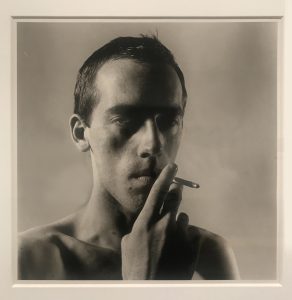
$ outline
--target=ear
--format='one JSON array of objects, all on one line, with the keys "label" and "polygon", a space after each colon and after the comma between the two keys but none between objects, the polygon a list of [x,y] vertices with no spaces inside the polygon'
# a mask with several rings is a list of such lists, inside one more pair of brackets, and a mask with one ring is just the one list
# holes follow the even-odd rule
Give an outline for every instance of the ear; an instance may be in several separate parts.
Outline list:
[{"label": "ear", "polygon": [[83,152],[87,151],[90,149],[90,145],[86,135],[84,131],[88,128],[84,121],[83,121],[79,115],[75,114],[71,116],[70,121],[71,135],[72,139],[76,145],[79,150]]}]

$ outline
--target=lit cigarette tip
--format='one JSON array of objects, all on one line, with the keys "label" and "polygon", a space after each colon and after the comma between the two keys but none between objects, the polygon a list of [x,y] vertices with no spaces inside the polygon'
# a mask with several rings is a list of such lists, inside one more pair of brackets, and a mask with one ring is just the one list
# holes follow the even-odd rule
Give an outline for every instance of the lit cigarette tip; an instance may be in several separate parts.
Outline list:
[{"label": "lit cigarette tip", "polygon": [[190,181],[177,177],[175,177],[173,181],[175,183],[181,184],[186,186],[188,187],[195,188],[199,188],[200,186],[199,184],[194,182]]},{"label": "lit cigarette tip", "polygon": [[200,188],[200,185],[196,183],[192,183],[193,188]]}]

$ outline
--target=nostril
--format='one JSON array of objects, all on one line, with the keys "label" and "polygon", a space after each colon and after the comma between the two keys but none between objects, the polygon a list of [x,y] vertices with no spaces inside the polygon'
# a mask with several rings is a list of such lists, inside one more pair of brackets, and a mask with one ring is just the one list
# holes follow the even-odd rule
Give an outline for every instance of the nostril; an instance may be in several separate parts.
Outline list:
[{"label": "nostril", "polygon": [[162,147],[160,146],[155,146],[155,147],[144,149],[144,151],[141,151],[140,156],[142,158],[146,158],[150,157],[159,156],[162,152]]}]

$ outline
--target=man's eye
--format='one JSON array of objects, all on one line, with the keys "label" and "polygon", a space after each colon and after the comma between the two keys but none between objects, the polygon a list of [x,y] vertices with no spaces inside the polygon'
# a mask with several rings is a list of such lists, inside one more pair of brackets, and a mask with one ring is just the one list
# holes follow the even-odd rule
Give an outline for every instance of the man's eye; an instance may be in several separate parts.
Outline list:
[{"label": "man's eye", "polygon": [[134,130],[137,126],[138,128],[140,123],[139,119],[135,118],[125,117],[120,117],[120,116],[112,119],[111,122],[119,127],[123,128],[124,129],[130,129]]},{"label": "man's eye", "polygon": [[177,115],[162,115],[157,118],[157,124],[161,131],[162,130],[167,130],[179,125],[180,123],[181,117]]},{"label": "man's eye", "polygon": [[113,123],[119,126],[126,126],[130,124],[131,122],[130,120],[125,118],[120,118],[121,117],[117,118],[113,118],[112,120],[112,124]]}]

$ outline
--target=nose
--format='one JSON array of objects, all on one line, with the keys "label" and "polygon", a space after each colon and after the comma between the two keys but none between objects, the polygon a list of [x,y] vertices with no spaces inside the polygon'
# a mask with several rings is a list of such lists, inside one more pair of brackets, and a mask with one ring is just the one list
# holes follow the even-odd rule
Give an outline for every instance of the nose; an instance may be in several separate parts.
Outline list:
[{"label": "nose", "polygon": [[161,152],[163,148],[164,140],[163,136],[158,128],[155,120],[151,119],[147,119],[144,124],[139,133],[140,137],[139,138],[138,151],[138,155],[143,158],[154,156],[161,154]]}]

